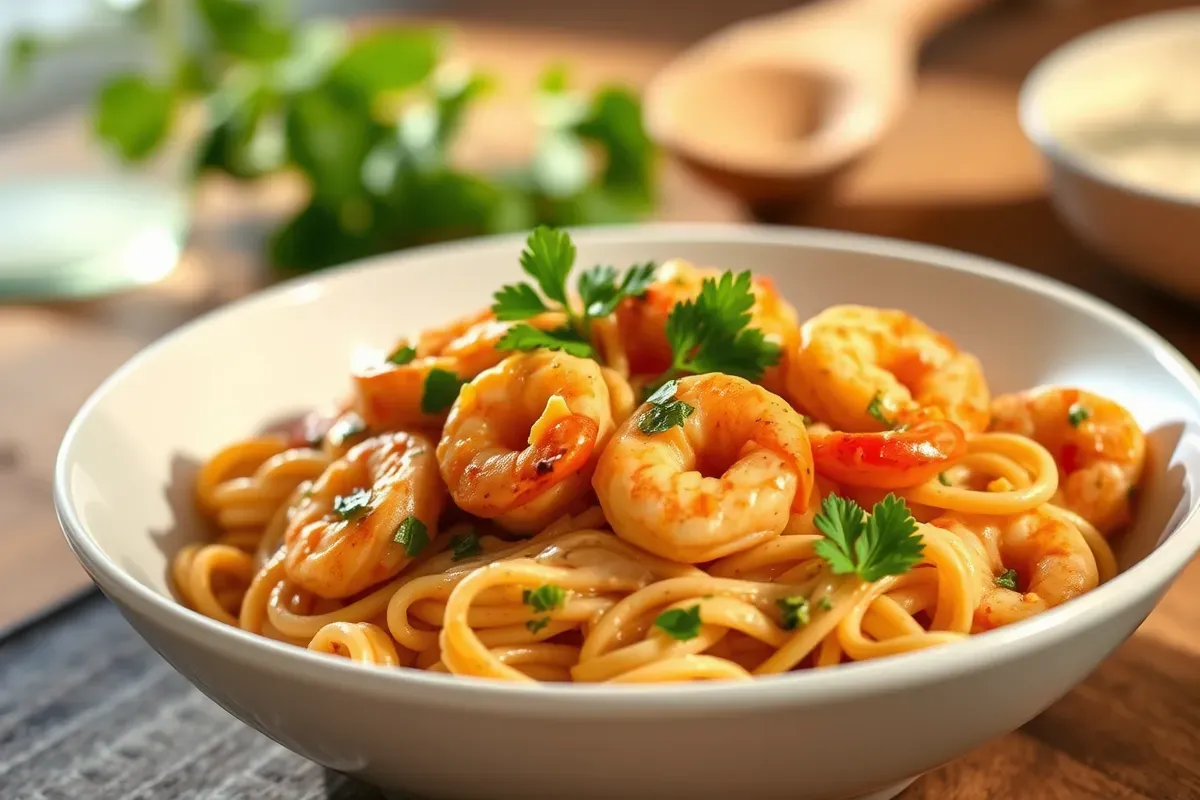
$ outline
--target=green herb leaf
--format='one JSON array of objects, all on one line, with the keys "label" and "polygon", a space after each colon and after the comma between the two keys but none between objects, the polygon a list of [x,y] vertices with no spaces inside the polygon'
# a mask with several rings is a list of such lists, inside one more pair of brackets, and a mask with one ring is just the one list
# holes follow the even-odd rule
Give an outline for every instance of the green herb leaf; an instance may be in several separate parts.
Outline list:
[{"label": "green herb leaf", "polygon": [[406,344],[400,346],[387,356],[387,361],[395,365],[400,366],[406,365],[412,362],[416,356],[416,352],[415,348]]},{"label": "green herb leaf", "polygon": [[747,271],[736,275],[728,271],[718,279],[704,279],[700,295],[696,299],[676,304],[668,317],[665,333],[673,351],[673,371],[698,373],[719,372],[745,378],[752,381],[760,379],[766,368],[778,363],[781,353],[779,346],[766,340],[761,331],[748,327],[755,300],[751,288],[751,274]]},{"label": "green herb leaf", "polygon": [[359,415],[351,413],[342,417],[330,427],[327,435],[332,445],[340,447],[351,439],[367,431],[367,425]]},{"label": "green herb leaf", "polygon": [[505,285],[493,295],[494,301],[491,308],[497,319],[502,321],[523,320],[545,312],[549,310],[532,286],[523,282],[515,284]]},{"label": "green herb leaf", "polygon": [[833,607],[833,603],[829,596],[822,596],[817,602],[817,606],[824,611],[830,611]]},{"label": "green herb leaf", "polygon": [[111,145],[122,158],[131,162],[140,161],[155,152],[168,133],[174,111],[174,97],[170,88],[153,83],[143,75],[125,74],[110,79],[101,89],[96,100],[93,122],[95,134]]},{"label": "green herb leaf", "polygon": [[536,280],[547,298],[557,301],[565,307],[567,305],[566,284],[567,277],[574,263],[577,251],[567,232],[543,226],[539,226],[531,233],[527,240],[526,247],[521,253],[520,262],[524,271]]},{"label": "green herb leaf", "polygon": [[655,620],[654,625],[676,640],[685,641],[692,639],[699,635],[702,622],[700,612],[700,605],[697,604],[686,609],[670,609],[661,613]]},{"label": "green herb leaf", "polygon": [[873,418],[889,429],[895,428],[895,421],[887,417],[882,405],[882,393],[877,391],[873,396],[867,407],[867,413]]},{"label": "green herb leaf", "polygon": [[782,627],[786,630],[793,630],[810,622],[810,610],[808,598],[801,596],[790,596],[778,600],[777,604],[782,613]]},{"label": "green herb leaf", "polygon": [[646,435],[658,434],[676,426],[682,427],[686,419],[695,411],[694,407],[680,400],[674,399],[678,386],[678,381],[670,380],[657,389],[645,402],[650,406],[641,415],[637,422],[639,430]]},{"label": "green herb leaf", "polygon": [[1017,586],[1018,574],[1015,570],[1010,568],[1000,575],[994,578],[994,584],[999,587],[1005,588],[1011,590],[1016,590]]},{"label": "green herb leaf", "polygon": [[430,75],[437,63],[442,47],[442,37],[435,31],[414,28],[382,31],[370,34],[356,41],[331,69],[331,80],[353,88],[366,98],[372,99],[383,92],[399,90],[414,86]]},{"label": "green herb leaf", "polygon": [[370,490],[359,488],[346,495],[338,495],[334,498],[333,507],[334,512],[344,520],[353,520],[365,514],[370,509],[371,494]]},{"label": "green herb leaf", "polygon": [[[368,154],[385,135],[385,130],[371,118],[361,99],[337,84],[325,84],[296,94],[291,99],[285,114],[284,129],[290,159],[308,176],[316,199],[335,204],[341,214],[347,198],[365,197],[366,191],[362,183],[362,173]],[[371,218],[361,222],[339,216],[338,223],[348,231],[365,230],[373,224]]]},{"label": "green herb leaf", "polygon": [[450,543],[453,554],[452,560],[456,562],[479,555],[483,552],[480,540],[476,532],[472,530],[468,533],[460,536],[456,536],[452,538]]},{"label": "green herb leaf", "polygon": [[547,584],[532,590],[524,590],[522,596],[523,603],[532,607],[535,612],[549,612],[562,607],[566,598],[566,591],[557,585]]},{"label": "green herb leaf", "polygon": [[283,21],[275,18],[271,3],[236,0],[197,0],[196,5],[217,49],[226,54],[256,61],[270,61],[282,58],[288,52],[291,42],[291,33]]},{"label": "green herb leaf", "polygon": [[458,398],[461,388],[466,382],[455,373],[435,367],[431,369],[425,379],[421,404],[421,411],[426,414],[438,414],[450,408]]},{"label": "green herb leaf", "polygon": [[922,538],[917,532],[917,526],[904,500],[890,494],[873,506],[871,517],[864,519],[864,510],[856,502],[834,495],[827,496],[822,504],[822,512],[814,517],[814,524],[826,537],[814,543],[814,551],[829,564],[834,574],[856,574],[865,581],[874,582],[886,576],[903,574],[920,562],[924,547]]},{"label": "green herb leaf", "polygon": [[532,633],[537,634],[548,625],[551,621],[549,617],[544,617],[528,620],[525,624],[526,628]]},{"label": "green herb leaf", "polygon": [[1073,427],[1077,427],[1083,422],[1089,418],[1091,412],[1079,403],[1075,403],[1070,406],[1068,413],[1068,422]]},{"label": "green herb leaf", "polygon": [[590,344],[578,338],[574,331],[568,328],[562,328],[552,331],[543,331],[523,322],[510,328],[498,341],[496,345],[497,349],[503,351],[530,351],[538,349],[545,349],[565,352],[570,355],[582,358],[594,358],[594,351]]},{"label": "green herb leaf", "polygon": [[941,484],[945,486],[949,487],[953,485],[949,478],[947,476],[945,472],[938,473],[938,479]]},{"label": "green herb leaf", "polygon": [[596,266],[580,274],[578,285],[586,316],[594,318],[603,318],[613,313],[620,301],[626,297],[637,297],[643,295],[653,279],[657,268],[653,262],[630,267],[618,283],[618,271],[613,266]]},{"label": "green herb leaf", "polygon": [[427,527],[423,522],[414,516],[409,516],[400,523],[394,536],[394,542],[403,545],[407,556],[416,557],[429,543]]}]

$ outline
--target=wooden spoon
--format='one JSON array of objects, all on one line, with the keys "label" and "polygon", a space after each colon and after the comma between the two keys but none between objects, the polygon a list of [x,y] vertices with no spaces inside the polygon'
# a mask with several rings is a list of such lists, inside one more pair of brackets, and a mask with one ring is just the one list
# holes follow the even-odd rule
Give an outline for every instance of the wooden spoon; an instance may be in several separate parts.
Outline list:
[{"label": "wooden spoon", "polygon": [[645,95],[647,126],[652,137],[709,180],[751,203],[796,199],[814,190],[880,140],[905,106],[914,89],[918,50],[925,39],[944,25],[988,0],[821,0],[796,10],[740,22],[706,39],[669,64],[653,79]]}]

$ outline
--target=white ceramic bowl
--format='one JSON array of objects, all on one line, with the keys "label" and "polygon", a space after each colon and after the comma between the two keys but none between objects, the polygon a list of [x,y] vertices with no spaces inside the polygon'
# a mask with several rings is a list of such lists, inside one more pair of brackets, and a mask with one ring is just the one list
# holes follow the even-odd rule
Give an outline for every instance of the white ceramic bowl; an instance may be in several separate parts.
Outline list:
[{"label": "white ceramic bowl", "polygon": [[166,577],[170,554],[198,533],[188,484],[198,460],[274,418],[325,403],[348,386],[347,358],[359,346],[385,346],[398,334],[486,305],[494,288],[517,276],[521,239],[509,237],[414,251],[285,285],[217,311],[169,336],[126,364],[88,400],[66,435],[55,470],[55,500],[67,539],[86,569],[145,639],[200,689],[234,715],[305,757],[380,784],[430,798],[789,798],[891,797],[912,778],[1024,723],[1073,687],[1136,628],[1200,545],[1200,525],[1193,520],[1200,472],[1200,374],[1155,334],[1107,305],[1055,282],[965,255],[909,244],[837,233],[714,226],[649,226],[579,232],[580,262],[621,264],[678,257],[769,274],[805,317],[834,302],[903,306],[980,355],[997,392],[1056,381],[1090,387],[1125,403],[1152,434],[1151,480],[1137,524],[1118,549],[1125,572],[1097,590],[1026,622],[975,637],[968,642],[884,660],[759,680],[751,685],[589,686],[519,686],[419,672],[367,668],[246,634],[189,611],[172,601]]},{"label": "white ceramic bowl", "polygon": [[[1031,72],[1020,92],[1020,119],[1024,132],[1049,162],[1051,201],[1066,224],[1086,245],[1129,273],[1169,291],[1200,302],[1200,195],[1166,190],[1152,177],[1118,167],[1083,144],[1086,136],[1116,132],[1116,125],[1130,124],[1119,136],[1140,136],[1160,124],[1159,94],[1172,84],[1195,97],[1200,69],[1200,9],[1193,8],[1138,17],[1098,29],[1056,50]],[[1195,142],[1190,168],[1193,176],[1200,170],[1200,142]],[[1195,118],[1189,131],[1181,129],[1176,135],[1195,139]]]}]

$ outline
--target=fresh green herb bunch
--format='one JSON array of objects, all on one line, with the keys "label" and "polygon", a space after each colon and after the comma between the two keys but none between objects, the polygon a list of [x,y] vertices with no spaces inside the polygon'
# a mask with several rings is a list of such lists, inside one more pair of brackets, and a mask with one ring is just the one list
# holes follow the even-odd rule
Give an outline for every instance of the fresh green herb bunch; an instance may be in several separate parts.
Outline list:
[{"label": "fresh green herb bunch", "polygon": [[[604,86],[589,98],[571,91],[563,67],[548,69],[538,86],[536,111],[542,131],[532,162],[498,175],[473,174],[454,167],[447,157],[469,107],[495,87],[492,78],[443,61],[446,37],[440,30],[386,29],[351,40],[342,26],[327,20],[298,23],[287,15],[285,2],[242,0],[143,0],[129,4],[131,15],[151,33],[158,46],[158,70],[117,74],[104,83],[94,102],[94,132],[116,155],[133,164],[155,155],[173,131],[188,101],[203,100],[208,124],[195,156],[195,174],[211,171],[248,181],[285,171],[299,171],[310,188],[308,204],[271,236],[270,259],[288,270],[309,270],[415,244],[532,227],[540,223],[559,226],[625,221],[647,214],[653,203],[653,149],[644,129],[639,101],[628,89]],[[34,58],[51,49],[47,44],[22,34],[14,39],[9,55],[11,72],[25,72]]]}]

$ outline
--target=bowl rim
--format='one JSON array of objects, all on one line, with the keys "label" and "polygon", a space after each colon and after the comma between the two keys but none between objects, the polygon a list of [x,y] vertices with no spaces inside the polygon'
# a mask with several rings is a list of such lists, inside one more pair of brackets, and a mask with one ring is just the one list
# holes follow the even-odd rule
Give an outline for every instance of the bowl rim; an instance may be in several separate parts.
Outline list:
[{"label": "bowl rim", "polygon": [[1179,8],[1138,15],[1101,26],[1072,39],[1056,48],[1036,63],[1023,82],[1018,95],[1018,120],[1024,134],[1051,163],[1067,167],[1095,182],[1125,193],[1187,209],[1200,209],[1200,197],[1155,188],[1109,172],[1065,143],[1053,131],[1047,121],[1041,96],[1046,83],[1057,73],[1088,52],[1100,49],[1129,37],[1160,29],[1169,29],[1183,17],[1200,24],[1200,8]]},{"label": "bowl rim", "polygon": [[[417,671],[370,668],[242,631],[202,615],[142,584],[121,568],[93,541],[75,508],[68,483],[74,442],[104,397],[153,354],[247,309],[288,302],[288,295],[319,295],[324,284],[354,281],[358,274],[377,269],[406,269],[413,257],[431,255],[492,256],[507,248],[517,254],[526,234],[520,233],[442,244],[377,256],[265,289],[197,317],[145,347],[119,367],[87,398],[68,427],[56,458],[53,486],[55,508],[68,545],[96,583],[128,618],[130,610],[229,660],[313,684],[336,682],[355,691],[431,706],[469,706],[480,711],[561,718],[565,713],[596,719],[631,718],[668,713],[679,716],[830,703],[890,693],[975,672],[1073,637],[1164,590],[1200,548],[1200,506],[1190,507],[1173,532],[1139,562],[1087,594],[1020,623],[976,635],[952,647],[937,647],[884,659],[840,665],[836,668],[762,677],[748,683],[708,682],[638,686],[522,684]],[[741,224],[659,224],[570,229],[577,245],[643,245],[671,241],[740,245],[767,245],[904,259],[1022,288],[1083,312],[1144,345],[1159,363],[1200,403],[1200,373],[1177,349],[1134,318],[1099,299],[1056,280],[981,257],[934,246],[847,232]]]}]

